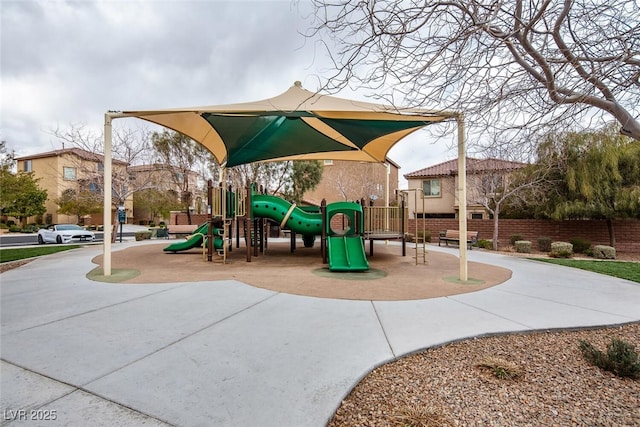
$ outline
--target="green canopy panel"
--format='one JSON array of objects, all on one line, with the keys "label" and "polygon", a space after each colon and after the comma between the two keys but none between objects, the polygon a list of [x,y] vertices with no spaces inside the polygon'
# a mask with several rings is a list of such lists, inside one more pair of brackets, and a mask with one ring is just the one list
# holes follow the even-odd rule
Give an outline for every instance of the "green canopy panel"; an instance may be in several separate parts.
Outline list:
[{"label": "green canopy panel", "polygon": [[206,113],[202,115],[211,125],[226,143],[226,149],[227,153],[226,166],[231,167],[239,165],[289,156],[303,154],[339,151],[357,151],[357,148],[347,146],[338,142],[310,126],[299,117],[278,115],[240,116],[224,116]]}]

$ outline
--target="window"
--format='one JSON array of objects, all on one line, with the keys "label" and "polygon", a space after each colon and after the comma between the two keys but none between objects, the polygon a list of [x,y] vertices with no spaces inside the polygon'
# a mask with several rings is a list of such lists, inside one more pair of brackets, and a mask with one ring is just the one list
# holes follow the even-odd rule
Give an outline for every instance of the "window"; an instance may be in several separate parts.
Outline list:
[{"label": "window", "polygon": [[428,218],[456,218],[455,213],[416,213],[416,217],[417,219]]},{"label": "window", "polygon": [[63,179],[66,180],[76,180],[76,168],[72,167],[63,167]]},{"label": "window", "polygon": [[323,163],[325,166],[328,165],[333,165],[333,160],[324,160]]},{"label": "window", "polygon": [[471,219],[483,219],[483,213],[472,213],[471,215]]},{"label": "window", "polygon": [[100,172],[104,172],[104,163],[99,163],[101,162],[97,163],[97,171]]},{"label": "window", "polygon": [[424,195],[427,196],[440,196],[441,187],[439,179],[430,179],[428,180],[424,180],[423,183],[423,187]]},{"label": "window", "polygon": [[32,172],[32,160],[26,160],[24,161],[23,170],[25,172]]}]

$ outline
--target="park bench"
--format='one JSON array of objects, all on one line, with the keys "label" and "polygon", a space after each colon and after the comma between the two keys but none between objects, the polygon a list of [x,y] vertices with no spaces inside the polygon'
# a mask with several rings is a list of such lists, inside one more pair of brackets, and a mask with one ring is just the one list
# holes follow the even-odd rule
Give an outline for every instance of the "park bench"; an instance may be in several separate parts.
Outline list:
[{"label": "park bench", "polygon": [[[445,242],[447,247],[449,242],[454,242],[460,245],[460,232],[457,230],[447,230],[440,233],[438,245],[441,246],[441,242]],[[479,233],[478,231],[468,231],[467,236],[466,243],[471,251],[473,244],[477,245]]]}]

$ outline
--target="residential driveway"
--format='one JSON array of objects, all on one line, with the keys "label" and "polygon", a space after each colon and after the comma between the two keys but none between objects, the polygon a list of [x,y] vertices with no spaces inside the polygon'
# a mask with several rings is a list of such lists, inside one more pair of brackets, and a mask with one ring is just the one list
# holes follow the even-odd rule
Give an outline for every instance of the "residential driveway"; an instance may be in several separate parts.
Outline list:
[{"label": "residential driveway", "polygon": [[[640,284],[574,269],[477,251],[468,252],[470,260],[511,269],[512,277],[502,284],[478,291],[436,298],[401,301],[346,300],[301,296],[250,286],[236,280],[135,284],[111,284],[88,280],[85,275],[96,266],[90,261],[102,251],[101,247],[90,247],[45,257],[1,275],[1,395],[2,425],[85,426],[143,425],[214,426],[323,426],[328,421],[343,398],[360,379],[378,365],[423,348],[473,336],[502,332],[617,324],[640,320]],[[431,247],[432,252],[455,254],[455,249]],[[120,249],[138,243],[122,243]]]}]

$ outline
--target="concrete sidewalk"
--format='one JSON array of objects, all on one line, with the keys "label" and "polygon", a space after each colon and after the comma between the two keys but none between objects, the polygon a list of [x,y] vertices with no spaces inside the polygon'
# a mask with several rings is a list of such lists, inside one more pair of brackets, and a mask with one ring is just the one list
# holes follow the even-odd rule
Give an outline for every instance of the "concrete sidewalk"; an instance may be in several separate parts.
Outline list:
[{"label": "concrete sidewalk", "polygon": [[[511,268],[513,275],[506,283],[479,292],[425,300],[392,302],[335,300],[296,296],[255,288],[233,280],[209,282],[140,285],[95,283],[84,276],[96,266],[90,262],[103,248],[89,247],[46,257],[0,275],[2,334],[1,395],[2,425],[91,426],[136,425],[221,426],[324,426],[344,397],[359,380],[378,365],[423,348],[468,337],[501,332],[617,324],[640,320],[640,284],[579,270],[478,251],[469,252],[470,260]],[[431,251],[458,253],[455,249],[429,247]],[[55,415],[55,420],[34,421],[29,418]]]}]

